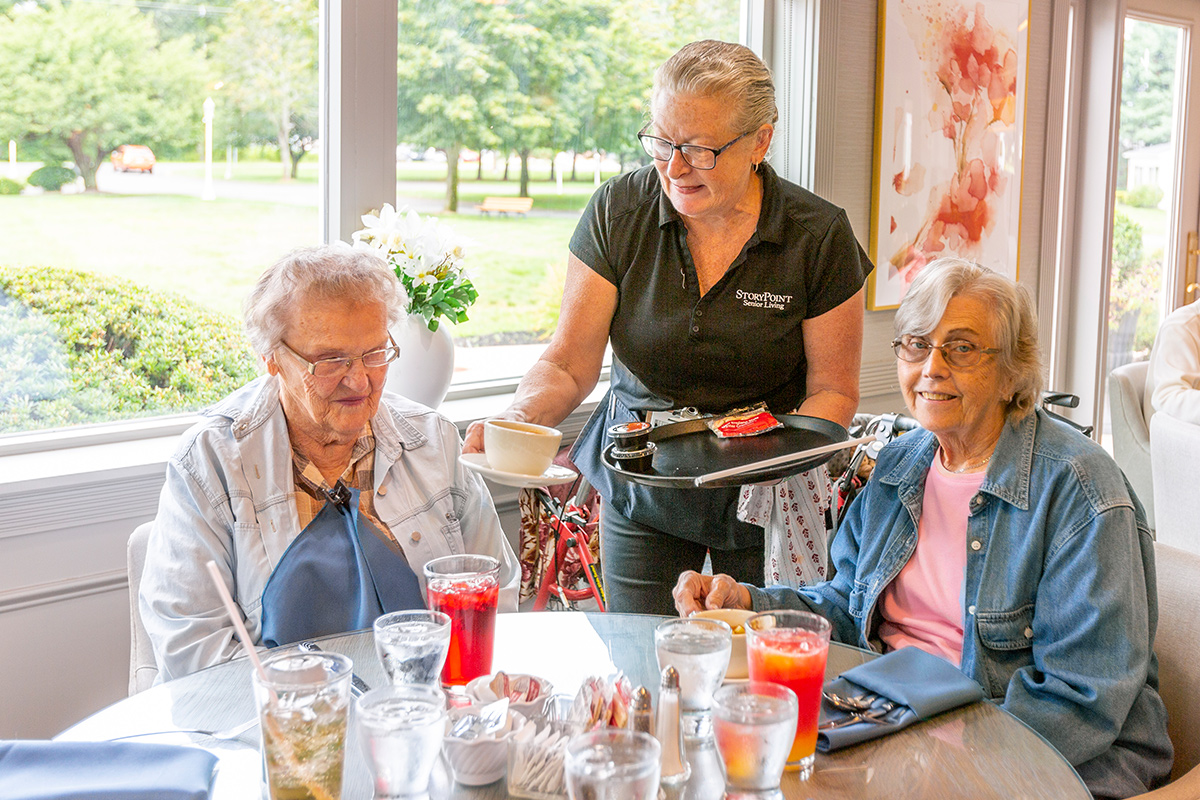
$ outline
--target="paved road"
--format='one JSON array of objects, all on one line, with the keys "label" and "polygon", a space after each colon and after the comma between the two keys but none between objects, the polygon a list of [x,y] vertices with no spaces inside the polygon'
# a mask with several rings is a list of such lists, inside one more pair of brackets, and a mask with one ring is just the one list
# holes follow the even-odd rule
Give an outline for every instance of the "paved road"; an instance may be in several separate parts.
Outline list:
[{"label": "paved road", "polygon": [[[195,177],[196,165],[181,165],[159,162],[152,173],[118,173],[107,163],[102,165],[97,174],[97,187],[102,192],[129,195],[171,195],[200,197],[203,189],[203,177]],[[319,204],[320,194],[318,185],[310,182],[285,183],[270,181],[251,181],[225,180],[223,176],[224,166],[214,164],[213,190],[217,198],[267,202],[316,208]],[[436,213],[442,210],[442,199],[417,196],[428,191],[429,183],[399,182],[397,193],[398,201],[421,213]],[[578,217],[581,212],[535,209],[530,212],[530,216],[561,216]],[[475,212],[471,205],[462,203],[459,210]]]}]

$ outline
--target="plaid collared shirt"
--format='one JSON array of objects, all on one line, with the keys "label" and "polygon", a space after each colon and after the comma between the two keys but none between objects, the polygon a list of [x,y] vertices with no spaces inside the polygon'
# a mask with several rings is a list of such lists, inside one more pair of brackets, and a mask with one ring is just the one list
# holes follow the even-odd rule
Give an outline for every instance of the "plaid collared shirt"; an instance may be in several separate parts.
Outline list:
[{"label": "plaid collared shirt", "polygon": [[[404,558],[404,553],[388,527],[375,515],[373,478],[375,455],[375,438],[368,424],[366,431],[355,443],[348,466],[339,479],[346,486],[359,490],[359,513],[371,521],[391,550]],[[297,490],[294,494],[301,530],[309,525],[328,501],[328,492],[333,489],[315,465],[294,446],[292,451],[294,479]]]}]

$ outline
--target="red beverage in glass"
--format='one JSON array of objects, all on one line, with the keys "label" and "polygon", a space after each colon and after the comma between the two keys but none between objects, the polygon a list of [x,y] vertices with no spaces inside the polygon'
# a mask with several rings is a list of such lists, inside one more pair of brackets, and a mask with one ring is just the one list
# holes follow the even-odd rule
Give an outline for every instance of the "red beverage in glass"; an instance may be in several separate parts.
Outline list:
[{"label": "red beverage in glass", "polygon": [[449,615],[451,622],[451,634],[448,653],[442,672],[442,684],[447,685],[464,685],[474,678],[489,674],[491,669],[499,587],[499,565],[496,559],[485,556],[451,556],[432,560],[425,566],[428,608]]},{"label": "red beverage in glass", "polygon": [[830,635],[830,624],[819,616],[802,612],[768,612],[765,623],[757,617],[747,622],[747,650],[750,681],[765,681],[785,686],[796,694],[798,701],[798,716],[795,739],[787,763],[789,769],[801,769],[802,779],[810,774],[814,758],[823,682]]}]

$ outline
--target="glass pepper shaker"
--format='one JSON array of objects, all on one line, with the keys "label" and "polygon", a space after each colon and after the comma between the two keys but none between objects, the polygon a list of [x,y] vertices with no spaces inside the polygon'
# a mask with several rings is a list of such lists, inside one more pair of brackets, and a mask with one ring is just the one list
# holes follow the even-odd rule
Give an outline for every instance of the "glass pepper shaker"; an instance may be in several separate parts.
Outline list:
[{"label": "glass pepper shaker", "polygon": [[691,771],[685,755],[682,729],[680,720],[679,675],[675,668],[669,665],[662,670],[655,734],[661,745],[662,751],[661,781],[664,785],[671,786],[681,785],[689,778]]}]

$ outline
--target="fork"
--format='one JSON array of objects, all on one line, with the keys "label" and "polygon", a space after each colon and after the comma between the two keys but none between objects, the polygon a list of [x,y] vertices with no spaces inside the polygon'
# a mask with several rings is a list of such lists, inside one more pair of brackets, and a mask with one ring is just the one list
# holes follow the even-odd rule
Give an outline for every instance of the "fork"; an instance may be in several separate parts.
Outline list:
[{"label": "fork", "polygon": [[130,734],[111,738],[109,741],[116,741],[144,737],[172,734],[194,734],[220,740],[236,740],[240,736],[258,725],[259,719],[255,717],[242,723],[226,728],[217,730],[191,729],[174,729]]},{"label": "fork", "polygon": [[864,722],[879,725],[887,724],[886,718],[886,712],[881,713],[869,712],[850,712],[848,716],[826,721],[818,726],[818,730],[830,730]]},{"label": "fork", "polygon": [[872,694],[854,695],[842,695],[831,692],[823,692],[823,698],[836,708],[847,711],[858,712],[870,710],[879,696]]}]

